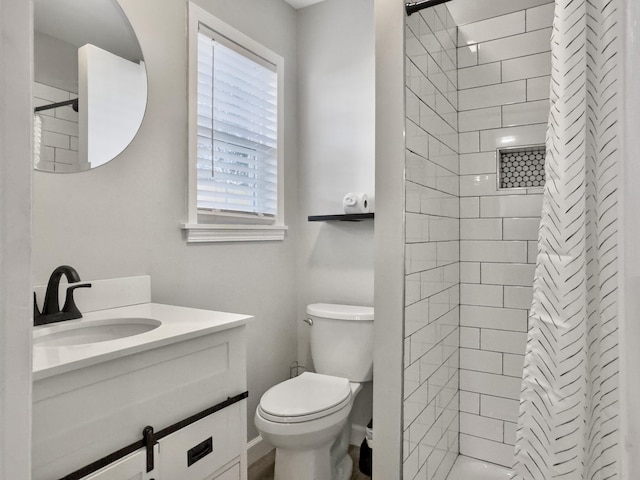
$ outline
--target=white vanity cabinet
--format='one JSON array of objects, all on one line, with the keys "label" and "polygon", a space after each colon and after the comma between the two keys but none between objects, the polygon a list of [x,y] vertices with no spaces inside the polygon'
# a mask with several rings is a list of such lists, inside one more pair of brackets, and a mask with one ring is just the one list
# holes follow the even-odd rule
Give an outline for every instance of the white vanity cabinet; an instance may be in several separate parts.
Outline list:
[{"label": "white vanity cabinet", "polygon": [[[248,316],[153,304],[108,310],[108,315],[120,314],[130,318],[154,318],[168,325],[172,316],[183,322],[175,327],[175,335],[162,337],[161,328],[139,336],[154,339],[150,344],[134,344],[134,337],[122,342],[122,350],[106,351],[104,345],[120,341],[102,342],[104,351],[97,358],[85,353],[91,346],[74,344],[73,348],[46,347],[34,348],[34,367],[33,408],[32,480],[56,480],[140,440],[145,426],[152,426],[156,433],[246,391],[246,367],[245,326]],[[143,448],[85,478],[93,480],[203,480],[207,479],[246,480],[246,400],[240,400],[158,440],[154,471],[146,474],[146,452]],[[197,449],[190,454],[203,457],[188,467],[187,458],[189,450],[211,437],[211,454]],[[186,331],[187,325],[198,320],[209,326]],[[86,315],[86,321],[92,321],[92,315]]]}]

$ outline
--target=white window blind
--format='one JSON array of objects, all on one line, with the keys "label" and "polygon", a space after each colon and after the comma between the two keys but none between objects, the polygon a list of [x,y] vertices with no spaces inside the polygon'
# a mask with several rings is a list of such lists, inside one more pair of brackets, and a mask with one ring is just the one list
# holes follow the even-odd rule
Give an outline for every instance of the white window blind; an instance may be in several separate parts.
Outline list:
[{"label": "white window blind", "polygon": [[250,214],[271,217],[276,217],[278,204],[277,103],[278,80],[275,66],[237,45],[201,26],[198,35],[197,177],[197,208],[201,210]]}]

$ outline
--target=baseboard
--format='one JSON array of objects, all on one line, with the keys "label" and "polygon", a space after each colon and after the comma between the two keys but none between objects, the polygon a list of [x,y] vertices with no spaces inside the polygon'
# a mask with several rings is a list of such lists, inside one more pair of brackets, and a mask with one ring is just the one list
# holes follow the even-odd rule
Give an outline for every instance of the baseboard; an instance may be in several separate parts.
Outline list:
[{"label": "baseboard", "polygon": [[268,454],[274,448],[259,435],[247,443],[247,463],[249,467],[258,460]]},{"label": "baseboard", "polygon": [[352,424],[350,439],[350,445],[360,446],[366,435],[366,426],[360,425]]}]

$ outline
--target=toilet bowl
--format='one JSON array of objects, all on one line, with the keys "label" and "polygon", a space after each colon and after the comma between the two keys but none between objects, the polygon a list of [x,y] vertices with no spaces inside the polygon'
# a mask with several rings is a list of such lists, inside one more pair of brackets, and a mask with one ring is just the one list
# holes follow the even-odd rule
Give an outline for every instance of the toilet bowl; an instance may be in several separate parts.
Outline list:
[{"label": "toilet bowl", "polygon": [[262,437],[276,448],[275,480],[346,480],[350,478],[353,466],[348,451],[350,428],[348,420],[355,397],[362,388],[361,382],[371,381],[372,377],[373,308],[330,304],[314,304],[308,306],[312,355],[318,373],[305,372],[301,375],[274,386],[263,395],[255,414],[254,422]]}]

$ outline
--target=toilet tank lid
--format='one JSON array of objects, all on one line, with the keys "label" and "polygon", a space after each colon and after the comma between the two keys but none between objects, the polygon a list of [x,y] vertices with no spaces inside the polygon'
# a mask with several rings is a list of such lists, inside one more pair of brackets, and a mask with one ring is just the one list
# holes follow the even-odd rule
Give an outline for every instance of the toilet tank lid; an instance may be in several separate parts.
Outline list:
[{"label": "toilet tank lid", "polygon": [[335,304],[321,303],[307,305],[307,313],[310,315],[323,318],[342,320],[366,320],[370,321],[374,319],[374,307]]}]

